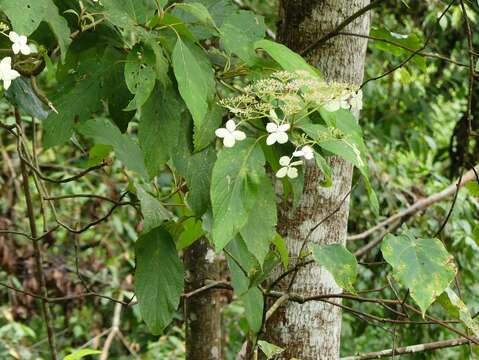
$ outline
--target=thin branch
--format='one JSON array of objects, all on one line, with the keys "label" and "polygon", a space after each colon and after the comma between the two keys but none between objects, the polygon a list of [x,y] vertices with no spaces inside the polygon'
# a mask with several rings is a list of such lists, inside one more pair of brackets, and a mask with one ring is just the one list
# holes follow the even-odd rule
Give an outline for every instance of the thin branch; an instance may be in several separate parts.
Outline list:
[{"label": "thin branch", "polygon": [[417,353],[436,350],[441,349],[454,347],[458,346],[467,345],[471,343],[471,341],[465,338],[459,338],[455,339],[433,342],[420,344],[402,347],[394,349],[390,349],[358,355],[345,357],[341,358],[341,360],[360,360],[379,359],[385,357],[391,357],[393,354],[393,350],[395,355],[400,355]]},{"label": "thin branch", "polygon": [[[405,217],[410,216],[420,211],[425,209],[438,202],[443,200],[451,195],[455,194],[458,184],[460,188],[467,182],[471,181],[475,178],[474,171],[470,170],[461,179],[460,183],[451,185],[441,191],[426,198],[420,200],[404,210],[390,217],[369,229],[361,233],[347,237],[349,241],[361,240],[366,238],[378,230],[381,229],[398,221]],[[479,169],[479,166],[475,167]]]},{"label": "thin branch", "polygon": [[302,50],[298,53],[303,56],[307,55],[313,49],[318,47],[337,35],[342,30],[348,25],[372,9],[376,7],[381,4],[385,0],[377,0],[372,2],[341,22],[334,30],[329,33],[325,35]]}]

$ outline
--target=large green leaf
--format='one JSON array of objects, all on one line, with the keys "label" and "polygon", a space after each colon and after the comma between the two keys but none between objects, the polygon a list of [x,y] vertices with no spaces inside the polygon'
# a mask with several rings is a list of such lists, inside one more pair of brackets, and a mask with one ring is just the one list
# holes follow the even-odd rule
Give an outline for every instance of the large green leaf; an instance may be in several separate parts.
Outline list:
[{"label": "large green leaf", "polygon": [[145,24],[149,21],[154,14],[156,7],[154,1],[148,0],[101,0],[105,11],[104,13],[106,18],[115,25],[119,27],[133,29],[135,26]]},{"label": "large green leaf", "polygon": [[315,244],[311,246],[313,252],[314,260],[320,265],[325,267],[332,275],[337,284],[344,289],[350,291],[354,291],[353,285],[356,279],[358,272],[358,265],[355,257],[341,244],[319,245]]},{"label": "large green leaf", "polygon": [[382,243],[381,250],[384,258],[393,268],[393,275],[402,284],[410,289],[411,296],[419,306],[424,314],[428,308],[434,301],[448,286],[454,278],[456,273],[456,269],[453,258],[447,251],[441,241],[435,238],[417,238],[412,230],[405,230],[401,235],[395,236],[390,234],[386,236]]},{"label": "large green leaf", "polygon": [[[252,331],[256,333],[261,330],[263,315],[264,302],[262,292],[256,287],[250,287],[250,280],[248,275],[253,275],[257,266],[257,262],[252,254],[248,250],[244,242],[240,237],[236,237],[233,241],[228,244],[227,248],[232,257],[228,255],[227,260],[231,275],[231,279],[234,290],[236,294],[244,304],[245,308],[245,316]],[[246,275],[243,270],[247,272]]]},{"label": "large green leaf", "polygon": [[95,144],[111,145],[119,160],[123,162],[125,166],[131,170],[136,172],[144,178],[148,178],[148,174],[144,162],[144,158],[139,146],[136,144],[128,134],[122,134],[118,128],[109,120],[102,118],[90,120],[78,126],[79,132],[85,136],[92,138]]},{"label": "large green leaf", "polygon": [[221,124],[224,112],[224,109],[215,102],[210,102],[209,106],[208,111],[202,124],[200,128],[196,127],[195,126],[193,139],[194,141],[194,147],[195,151],[199,151],[210,145],[216,138],[215,131]]},{"label": "large green leaf", "polygon": [[172,60],[174,72],[178,83],[178,89],[190,112],[193,118],[194,123],[197,128],[201,128],[208,110],[208,100],[212,98],[214,94],[214,87],[211,86],[214,81],[212,68],[205,69],[203,65],[205,60],[200,58],[200,54],[190,48],[196,46],[193,44],[189,44],[178,38],[172,54]]},{"label": "large green leaf", "polygon": [[245,242],[248,249],[254,255],[261,265],[262,265],[270,249],[270,245],[276,234],[277,213],[276,210],[276,196],[271,182],[267,176],[263,175],[258,186],[260,190],[256,195],[254,204],[250,212],[246,223],[241,230],[240,233]]},{"label": "large green leaf", "polygon": [[29,80],[25,77],[21,77],[14,80],[8,90],[4,92],[6,98],[12,105],[17,106],[31,116],[41,120],[45,120],[48,116],[49,112],[45,108],[44,104],[37,95],[33,89]]},{"label": "large green leaf", "polygon": [[137,195],[140,202],[142,214],[144,219],[143,230],[145,233],[163,224],[163,222],[171,218],[172,214],[164,207],[158,199],[150,194],[146,186],[136,181],[135,180],[134,184],[137,191]]},{"label": "large green leaf", "polygon": [[255,14],[249,11],[239,11],[241,12],[233,13],[226,18],[221,28],[221,34],[222,44],[226,51],[235,54],[244,61],[251,64],[257,56],[254,47],[255,42],[263,38],[265,33],[265,26],[263,17]]},{"label": "large green leaf", "polygon": [[228,242],[232,240],[246,224],[256,202],[256,198],[262,190],[260,185],[265,174],[264,164],[265,160],[259,144],[251,139],[247,139],[236,144],[234,148],[225,148],[220,151],[213,169],[211,188],[211,198],[214,218],[212,234],[216,250],[220,251]]},{"label": "large green leaf", "polygon": [[170,85],[165,88],[157,86],[145,104],[141,113],[138,132],[139,143],[144,154],[146,167],[150,176],[157,176],[162,168],[176,149],[182,119],[181,115],[184,109],[184,106],[179,98],[177,93]]},{"label": "large green leaf", "polygon": [[181,261],[178,255],[175,245],[169,233],[160,227],[140,236],[136,243],[135,249],[136,255],[135,292],[137,296],[141,314],[151,332],[156,335],[160,334],[171,321],[178,307],[184,286],[184,269]]},{"label": "large green leaf", "polygon": [[284,45],[266,39],[262,39],[255,43],[255,48],[261,48],[267,52],[283,69],[289,71],[293,72],[299,70],[307,71],[309,73],[315,76],[318,76],[318,72],[304,60],[301,56],[294,52]]}]

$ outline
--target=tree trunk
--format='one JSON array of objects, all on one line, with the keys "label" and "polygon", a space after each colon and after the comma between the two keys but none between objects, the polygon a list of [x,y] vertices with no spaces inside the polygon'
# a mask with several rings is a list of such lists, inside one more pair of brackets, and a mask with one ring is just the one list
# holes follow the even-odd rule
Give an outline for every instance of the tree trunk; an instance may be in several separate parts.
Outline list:
[{"label": "tree trunk", "polygon": [[[339,359],[341,324],[341,313],[338,307],[322,302],[311,302],[302,305],[290,302],[279,308],[267,323],[266,334],[269,341],[286,349],[279,359],[298,358],[302,360]],[[320,187],[321,174],[316,166],[308,165],[305,171],[305,184],[303,196],[298,207],[293,210],[287,205],[282,205],[280,211],[280,231],[286,240],[291,256],[297,256],[304,240],[311,228],[334,211],[351,188],[352,166],[347,162],[337,157],[331,157],[330,162],[333,172],[333,185],[329,188]],[[279,40],[295,51],[300,52],[316,40],[329,33],[342,21],[369,4],[369,0],[282,0],[280,6]],[[319,48],[311,50],[307,56],[308,61],[319,68],[326,80],[359,84],[363,81],[364,62],[367,40],[356,37],[336,36]],[[336,293],[341,291],[328,271],[313,264],[301,269],[289,291],[306,296],[329,293]],[[349,201],[345,200],[339,211],[315,230],[310,238],[311,243],[321,244],[346,243]],[[369,30],[369,14],[365,14],[343,30],[367,35]],[[291,278],[278,285],[282,291],[286,290]]]},{"label": "tree trunk", "polygon": [[[221,339],[222,339],[221,324],[221,294],[218,290],[211,289],[186,299],[185,300],[186,348],[186,360],[221,360],[222,356]],[[187,272],[186,293],[200,288],[205,285],[205,280],[218,280],[220,276],[220,264],[208,242],[206,238],[201,238],[191,245],[185,252],[184,262]]]}]

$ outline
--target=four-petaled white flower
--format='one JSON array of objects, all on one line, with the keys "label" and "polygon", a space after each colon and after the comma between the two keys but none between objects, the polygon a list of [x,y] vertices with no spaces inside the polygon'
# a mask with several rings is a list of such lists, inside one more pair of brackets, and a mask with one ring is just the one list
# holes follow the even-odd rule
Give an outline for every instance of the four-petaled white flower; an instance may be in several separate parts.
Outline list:
[{"label": "four-petaled white flower", "polygon": [[246,139],[246,135],[243,131],[236,130],[236,125],[233,119],[226,122],[225,128],[218,128],[215,132],[216,136],[223,139],[223,143],[225,147],[229,148],[233,147],[236,141],[240,141]]},{"label": "four-petaled white flower", "polygon": [[308,160],[310,160],[314,158],[314,151],[310,146],[306,145],[299,150],[293,152],[293,156],[296,157],[303,157]]},{"label": "four-petaled white flower", "polygon": [[13,31],[9,33],[9,38],[13,44],[12,45],[12,49],[15,55],[16,54],[21,53],[21,54],[26,55],[30,55],[32,51],[28,44],[28,40],[26,36],[17,34],[17,33]]},{"label": "four-petaled white flower", "polygon": [[279,125],[273,122],[271,122],[266,125],[266,129],[269,134],[266,141],[267,145],[272,145],[277,142],[280,144],[285,144],[288,140],[288,134],[286,133],[290,128],[290,124],[283,124]]},{"label": "four-petaled white flower", "polygon": [[10,86],[12,81],[20,76],[20,75],[16,70],[12,69],[11,65],[12,61],[11,57],[4,57],[0,62],[0,80],[3,81],[3,85],[5,90],[7,90]]},{"label": "four-petaled white flower", "polygon": [[298,175],[298,171],[296,167],[295,166],[299,165],[303,162],[297,161],[291,162],[292,158],[291,158],[287,156],[283,156],[279,159],[279,163],[282,167],[277,171],[276,176],[276,177],[281,178],[285,178],[283,177],[287,176],[291,179],[295,179]]}]

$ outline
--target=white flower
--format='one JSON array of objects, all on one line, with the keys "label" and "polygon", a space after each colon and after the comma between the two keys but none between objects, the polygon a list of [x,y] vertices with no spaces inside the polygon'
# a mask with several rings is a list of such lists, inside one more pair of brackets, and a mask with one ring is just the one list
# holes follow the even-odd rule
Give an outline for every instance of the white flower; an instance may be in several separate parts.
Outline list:
[{"label": "white flower", "polygon": [[361,110],[363,106],[363,100],[362,102],[363,96],[361,89],[356,92],[352,93],[351,97],[349,100],[349,102],[352,108],[359,110]]},{"label": "white flower", "polygon": [[310,160],[314,158],[314,151],[310,146],[306,145],[304,146],[303,146],[301,150],[296,150],[298,151],[293,152],[293,156],[296,157],[303,157],[308,160]]},{"label": "white flower", "polygon": [[236,125],[234,120],[227,120],[225,128],[219,128],[215,131],[216,137],[223,138],[223,142],[224,146],[229,148],[233,147],[236,141],[240,141],[246,139],[246,135],[243,131],[236,130]]},{"label": "white flower", "polygon": [[349,109],[350,105],[349,101],[350,95],[348,92],[344,91],[340,96],[326,103],[324,107],[326,111],[333,112],[337,111],[340,109]]},{"label": "white flower", "polygon": [[291,162],[291,158],[287,156],[284,156],[279,159],[279,163],[282,167],[280,168],[276,174],[276,177],[281,178],[285,178],[283,177],[287,176],[292,179],[296,178],[298,175],[298,171],[296,167],[294,166],[300,165],[302,161],[299,161]]},{"label": "white flower", "polygon": [[215,253],[212,249],[208,249],[206,254],[205,256],[205,260],[210,264],[214,262],[215,258],[216,258]]},{"label": "white flower", "polygon": [[10,86],[12,81],[20,76],[20,75],[17,71],[12,69],[11,66],[12,61],[11,57],[4,57],[0,62],[0,78],[3,82],[4,89],[7,90]]},{"label": "white flower", "polygon": [[26,36],[17,34],[17,33],[13,31],[9,33],[9,38],[13,44],[12,45],[12,49],[15,55],[16,54],[20,53],[24,55],[29,55],[31,54],[31,50],[28,44],[27,45],[28,40]]},{"label": "white flower", "polygon": [[266,141],[267,145],[272,145],[277,142],[280,144],[285,144],[288,140],[288,134],[285,132],[290,129],[290,125],[288,124],[284,124],[278,125],[275,123],[271,122],[266,125],[266,129],[270,135],[269,134]]}]

